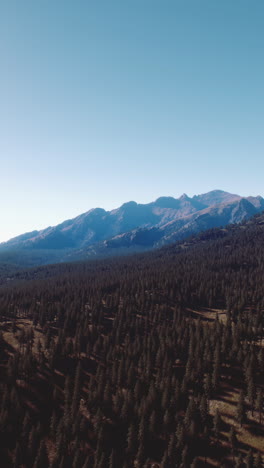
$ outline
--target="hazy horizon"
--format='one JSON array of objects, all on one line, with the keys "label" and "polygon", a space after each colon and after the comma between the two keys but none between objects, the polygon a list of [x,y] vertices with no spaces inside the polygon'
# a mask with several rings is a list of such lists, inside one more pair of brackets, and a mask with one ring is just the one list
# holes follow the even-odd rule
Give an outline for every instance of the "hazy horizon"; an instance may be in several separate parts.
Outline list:
[{"label": "hazy horizon", "polygon": [[136,0],[127,3],[120,0],[93,2],[63,0],[39,2],[14,0],[0,4],[1,69],[0,86],[1,110],[0,142],[1,170],[0,196],[2,201],[0,241],[4,241],[23,233],[57,224],[96,207],[111,210],[130,200],[145,204],[161,196],[179,197],[184,192],[191,196],[217,189],[244,195],[264,195],[262,175],[264,169],[263,98],[264,67],[262,57],[264,42],[263,22],[264,4],[258,1],[253,4],[243,0],[215,2],[204,0],[198,4],[195,0],[181,1]]}]

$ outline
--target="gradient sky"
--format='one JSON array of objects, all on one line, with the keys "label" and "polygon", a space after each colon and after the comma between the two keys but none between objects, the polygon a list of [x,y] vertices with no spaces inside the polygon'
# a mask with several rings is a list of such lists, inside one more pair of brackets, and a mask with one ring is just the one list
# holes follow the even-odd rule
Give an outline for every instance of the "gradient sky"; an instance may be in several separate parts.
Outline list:
[{"label": "gradient sky", "polygon": [[264,2],[260,0],[49,0],[2,0],[0,4],[0,180],[1,214],[0,242],[21,233],[55,224],[98,206],[108,209],[114,208],[126,201],[149,202],[162,195],[179,196],[184,192],[192,196],[217,188],[244,195],[264,195],[264,95]]}]

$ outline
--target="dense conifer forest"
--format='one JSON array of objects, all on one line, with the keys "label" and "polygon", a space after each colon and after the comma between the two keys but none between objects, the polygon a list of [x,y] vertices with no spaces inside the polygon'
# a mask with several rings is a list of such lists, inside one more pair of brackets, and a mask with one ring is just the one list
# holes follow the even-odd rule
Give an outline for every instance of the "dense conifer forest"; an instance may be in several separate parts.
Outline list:
[{"label": "dense conifer forest", "polygon": [[208,231],[178,244],[149,253],[123,258],[72,264],[56,265],[9,273],[2,266],[0,293],[0,463],[3,467],[65,468],[200,467],[262,467],[264,457],[263,401],[264,385],[264,215],[258,215],[249,222],[236,226]]}]

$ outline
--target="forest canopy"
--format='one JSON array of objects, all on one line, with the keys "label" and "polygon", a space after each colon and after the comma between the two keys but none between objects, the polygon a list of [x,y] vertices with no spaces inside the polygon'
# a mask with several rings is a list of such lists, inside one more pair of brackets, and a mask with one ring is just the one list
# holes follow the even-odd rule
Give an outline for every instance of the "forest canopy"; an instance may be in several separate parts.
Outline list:
[{"label": "forest canopy", "polygon": [[0,453],[5,467],[134,467],[245,466],[261,466],[261,451],[263,447],[263,379],[264,369],[263,346],[264,268],[264,215],[259,215],[244,224],[207,231],[177,244],[146,254],[83,263],[55,265],[8,273],[2,268],[0,294],[0,344],[1,356]]}]

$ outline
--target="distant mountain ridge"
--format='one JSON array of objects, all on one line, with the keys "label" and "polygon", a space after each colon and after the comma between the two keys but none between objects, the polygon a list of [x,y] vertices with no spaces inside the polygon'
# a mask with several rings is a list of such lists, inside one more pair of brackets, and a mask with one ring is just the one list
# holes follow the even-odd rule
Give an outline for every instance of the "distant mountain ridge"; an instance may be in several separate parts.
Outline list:
[{"label": "distant mountain ridge", "polygon": [[[4,243],[0,244],[0,262],[3,257],[8,258],[8,252],[14,252],[14,261],[18,252],[23,257],[30,256],[38,258],[38,262],[43,263],[90,258],[96,256],[104,256],[120,254],[154,248],[179,240],[206,229],[222,226],[232,223],[238,223],[250,217],[264,209],[264,199],[260,197],[244,197],[219,190],[215,190],[204,194],[189,197],[185,194],[178,198],[168,197],[160,197],[156,201],[146,204],[138,204],[132,200],[115,209],[108,212],[101,208],[96,208],[53,227],[49,227],[43,230],[23,234]],[[43,255],[43,262],[39,261]]]}]

